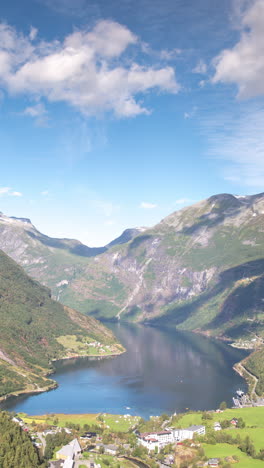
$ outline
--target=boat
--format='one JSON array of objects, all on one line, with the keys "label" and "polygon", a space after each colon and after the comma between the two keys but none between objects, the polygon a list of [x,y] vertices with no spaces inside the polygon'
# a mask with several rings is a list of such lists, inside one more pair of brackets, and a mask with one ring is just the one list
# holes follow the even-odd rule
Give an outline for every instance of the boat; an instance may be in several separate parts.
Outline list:
[{"label": "boat", "polygon": [[237,389],[239,390],[236,390],[236,393],[239,398],[241,398],[244,394],[244,393],[241,389]]}]

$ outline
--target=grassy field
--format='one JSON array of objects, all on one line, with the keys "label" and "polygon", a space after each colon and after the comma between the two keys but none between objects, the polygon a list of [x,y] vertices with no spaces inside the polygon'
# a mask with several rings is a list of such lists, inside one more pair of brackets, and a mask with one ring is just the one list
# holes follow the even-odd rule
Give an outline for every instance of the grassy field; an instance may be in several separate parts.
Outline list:
[{"label": "grassy field", "polygon": [[260,460],[256,460],[249,457],[238,449],[237,447],[226,444],[219,444],[213,445],[207,444],[203,444],[204,452],[205,450],[205,455],[209,458],[218,458],[225,459],[225,457],[230,457],[236,455],[240,461],[234,464],[234,467],[241,468],[263,468],[264,462]]},{"label": "grassy field", "polygon": [[[246,426],[250,427],[254,426],[260,428],[264,428],[264,407],[251,407],[253,408],[228,409],[221,413],[211,413],[214,418],[208,422],[220,422],[223,420],[231,419],[235,417],[237,418],[241,417],[245,422]],[[176,426],[187,427],[193,424],[204,424],[204,421],[202,419],[202,413],[188,413],[183,415],[179,422],[174,424],[176,428]],[[263,447],[264,445],[264,436],[263,438]]]},{"label": "grassy field", "polygon": [[110,355],[114,352],[117,352],[116,348],[110,345],[106,345],[96,346],[90,345],[90,343],[94,343],[94,340],[92,339],[80,337],[79,338],[75,335],[67,335],[63,336],[57,337],[57,341],[68,350],[79,355],[85,355],[83,356],[92,355],[101,356],[106,355]]},{"label": "grassy field", "polygon": [[60,427],[66,427],[68,422],[74,423],[75,424],[79,424],[82,428],[86,424],[91,425],[95,425],[93,424],[99,425],[101,421],[98,421],[98,414],[75,414],[77,415],[69,414],[53,414],[38,416],[31,416],[25,415],[21,412],[20,416],[25,422],[29,424],[34,421],[38,424],[47,424],[52,425],[55,419],[59,421],[55,424]]},{"label": "grassy field", "polygon": [[85,424],[92,425],[96,425],[106,427],[114,431],[122,432],[126,432],[137,423],[140,418],[133,416],[115,415],[103,414],[99,420],[99,414],[57,414],[38,416],[30,416],[20,413],[19,415],[28,425],[34,421],[38,424],[47,424],[52,425],[57,419],[56,425],[60,427],[66,427],[68,423],[79,424],[82,428]]},{"label": "grassy field", "polygon": [[[212,415],[212,419],[208,420],[202,420],[202,413],[184,414],[179,421],[172,424],[176,427],[187,427],[193,424],[204,424],[209,428],[213,428],[213,424],[217,421],[221,423],[221,421],[241,417],[245,423],[246,427],[242,429],[231,427],[223,431],[235,438],[239,434],[242,440],[249,436],[253,443],[257,453],[262,449],[264,449],[264,407],[255,407],[251,408],[233,409],[228,409],[220,413],[209,413]],[[203,444],[206,456],[212,458],[223,458],[234,455],[239,456],[239,463],[234,464],[239,468],[247,468],[264,467],[264,462],[260,460],[255,460],[249,457],[238,449],[236,445],[231,445],[222,443],[218,443],[213,445]]]},{"label": "grassy field", "polygon": [[141,418],[132,416],[126,417],[122,415],[115,415],[103,414],[104,422],[107,426],[114,431],[122,432],[126,432],[139,421],[139,419]]}]

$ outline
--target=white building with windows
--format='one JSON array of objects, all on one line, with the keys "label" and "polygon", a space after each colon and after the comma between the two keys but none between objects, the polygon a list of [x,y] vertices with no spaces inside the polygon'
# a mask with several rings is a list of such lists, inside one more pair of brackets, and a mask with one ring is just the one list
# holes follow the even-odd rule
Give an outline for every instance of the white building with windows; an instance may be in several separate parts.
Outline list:
[{"label": "white building with windows", "polygon": [[169,444],[174,443],[180,442],[189,439],[193,439],[195,434],[200,435],[205,435],[205,426],[199,425],[194,425],[184,429],[175,429],[157,432],[141,433],[138,437],[138,443],[145,447],[149,450],[153,450],[157,449],[158,450]]},{"label": "white building with windows", "polygon": [[174,443],[174,436],[173,431],[161,431],[159,432],[158,432],[141,433],[138,438],[138,443],[144,446],[149,450],[155,450],[156,446],[159,449],[171,443]]},{"label": "white building with windows", "polygon": [[193,425],[186,429],[191,433],[192,433],[192,437],[191,437],[192,439],[195,434],[196,434],[200,436],[205,435],[205,426],[201,425]]}]

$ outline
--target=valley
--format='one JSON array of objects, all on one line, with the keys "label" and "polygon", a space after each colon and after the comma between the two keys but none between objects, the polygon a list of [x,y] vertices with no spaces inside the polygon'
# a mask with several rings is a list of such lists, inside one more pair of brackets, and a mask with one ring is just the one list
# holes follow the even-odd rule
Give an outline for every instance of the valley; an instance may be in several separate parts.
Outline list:
[{"label": "valley", "polygon": [[221,193],[169,215],[153,228],[129,230],[106,247],[91,249],[74,240],[50,238],[38,232],[29,220],[0,217],[0,247],[24,268],[27,273],[51,289],[54,298],[86,315],[105,320],[120,320],[150,323],[156,326],[176,327],[183,330],[193,330],[236,341],[240,339],[251,340],[264,336],[263,307],[264,267],[263,249],[264,241],[264,194],[240,197]]},{"label": "valley", "polygon": [[[54,381],[46,377],[53,369],[52,361],[63,358],[75,358],[79,356],[104,356],[118,354],[123,351],[122,346],[117,344],[113,335],[95,319],[149,324],[158,328],[186,330],[226,340],[235,345],[257,350],[243,361],[245,376],[250,383],[249,371],[258,379],[256,391],[259,396],[263,393],[263,372],[264,304],[263,298],[264,282],[264,194],[240,197],[221,193],[169,215],[153,228],[128,229],[118,238],[103,248],[90,248],[75,240],[50,238],[40,233],[28,219],[0,216],[0,247],[24,268],[26,273],[42,284],[33,281],[5,255],[1,254],[1,272],[2,333],[1,348],[2,398],[11,393],[37,392],[57,386]],[[47,286],[51,290],[52,300]]]}]

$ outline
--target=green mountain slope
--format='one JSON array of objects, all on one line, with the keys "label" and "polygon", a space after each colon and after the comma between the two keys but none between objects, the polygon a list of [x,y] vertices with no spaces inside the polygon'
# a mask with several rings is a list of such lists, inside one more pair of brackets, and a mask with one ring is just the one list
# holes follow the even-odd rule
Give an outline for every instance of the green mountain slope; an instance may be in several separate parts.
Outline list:
[{"label": "green mountain slope", "polygon": [[113,241],[108,246],[97,248],[91,248],[74,239],[61,239],[48,237],[37,230],[28,218],[23,218],[9,217],[0,212],[0,248],[24,268],[27,273],[51,289],[53,297],[59,300],[61,294],[67,286],[71,284],[75,277],[82,275],[89,263],[89,259],[93,258],[107,251],[114,245],[118,245],[131,240],[145,228],[127,229],[121,236]]},{"label": "green mountain slope", "polygon": [[121,345],[118,345],[112,333],[96,320],[91,317],[87,317],[51,299],[49,290],[26,275],[23,269],[0,250],[0,318],[1,322],[0,343],[0,397],[12,392],[37,391],[54,384],[54,382],[46,378],[46,374],[53,370],[52,360],[75,355],[88,355],[95,352],[95,346],[88,343],[100,342],[102,351],[97,352],[101,354],[119,353],[122,349]]},{"label": "green mountain slope", "polygon": [[40,241],[40,233],[37,237],[33,227],[26,228],[23,222],[0,217],[0,247],[15,258],[31,275],[50,287],[53,295],[67,305],[97,318],[130,320],[148,322],[158,325],[176,326],[188,330],[199,330],[216,335],[224,335],[233,338],[241,336],[250,337],[263,332],[263,308],[264,210],[264,194],[240,197],[227,194],[220,194],[173,213],[151,229],[145,229],[141,232],[133,232],[132,238],[121,237],[122,243],[112,243],[94,256],[80,256],[64,246],[71,241],[62,240],[64,247],[50,247],[51,240]]},{"label": "green mountain slope", "polygon": [[216,196],[174,213],[153,228],[149,229],[126,244],[114,248],[90,261],[81,279],[78,275],[62,293],[62,300],[83,311],[99,318],[112,318],[116,317],[126,320],[146,321],[158,325],[176,326],[183,329],[193,330],[200,329],[212,334],[223,335],[235,338],[242,336],[252,336],[263,331],[263,326],[264,222],[264,194],[240,198],[225,194]]}]

